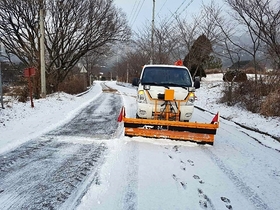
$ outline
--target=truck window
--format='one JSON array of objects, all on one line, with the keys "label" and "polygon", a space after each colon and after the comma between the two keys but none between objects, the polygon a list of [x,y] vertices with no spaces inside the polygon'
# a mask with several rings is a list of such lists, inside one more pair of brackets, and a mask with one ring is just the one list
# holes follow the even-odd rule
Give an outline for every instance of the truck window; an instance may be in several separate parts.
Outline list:
[{"label": "truck window", "polygon": [[161,67],[146,67],[142,75],[141,83],[144,84],[149,84],[162,85],[179,86],[190,87],[192,86],[192,82],[188,70],[187,70],[183,68]]}]

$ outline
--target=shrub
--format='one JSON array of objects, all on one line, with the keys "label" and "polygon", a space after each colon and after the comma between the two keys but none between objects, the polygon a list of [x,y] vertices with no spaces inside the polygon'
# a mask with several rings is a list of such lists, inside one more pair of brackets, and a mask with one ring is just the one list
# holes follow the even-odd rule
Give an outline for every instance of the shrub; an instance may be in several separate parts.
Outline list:
[{"label": "shrub", "polygon": [[280,116],[280,106],[279,108],[280,100],[280,85],[278,80],[272,80],[269,77],[265,78],[260,77],[257,82],[253,80],[248,80],[244,82],[234,83],[235,82],[226,83],[223,91],[223,95],[220,100],[221,103],[226,103],[231,106],[237,104],[254,113],[258,113],[262,114],[266,116]]},{"label": "shrub", "polygon": [[3,94],[9,93],[10,89],[8,86],[4,86],[3,84],[2,88]]},{"label": "shrub", "polygon": [[60,90],[58,91],[62,91],[69,94],[77,94],[85,91],[87,86],[86,81],[85,82],[84,78],[79,77],[79,75],[74,75],[69,77],[66,80],[60,84],[58,89]]},{"label": "shrub", "polygon": [[16,96],[19,102],[24,102],[24,103],[28,101],[29,95],[30,95],[28,86],[20,86],[16,87],[13,91],[14,96]]},{"label": "shrub", "polygon": [[280,105],[279,107],[280,101],[280,89],[279,89],[275,91],[270,93],[266,98],[264,102],[262,103],[260,112],[262,115],[269,116],[280,116]]},{"label": "shrub", "polygon": [[224,74],[223,79],[223,81],[232,82],[232,81],[235,82],[242,82],[247,81],[247,77],[246,73],[243,72],[238,70],[229,70]]}]

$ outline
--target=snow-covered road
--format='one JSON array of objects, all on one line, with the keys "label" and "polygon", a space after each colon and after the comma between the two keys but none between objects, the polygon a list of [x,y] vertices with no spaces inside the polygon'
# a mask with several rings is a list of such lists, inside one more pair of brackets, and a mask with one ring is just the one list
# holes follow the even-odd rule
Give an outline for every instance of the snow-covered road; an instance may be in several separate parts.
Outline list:
[{"label": "snow-covered road", "polygon": [[[277,200],[277,195],[280,191],[280,172],[278,168],[280,163],[279,150],[261,145],[258,140],[262,140],[270,137],[261,134],[246,130],[227,120],[222,119],[216,138],[214,146],[198,145],[194,143],[173,141],[161,139],[150,139],[139,137],[130,138],[126,137],[108,144],[110,153],[101,171],[101,185],[97,187],[92,187],[85,196],[78,209],[120,209],[188,209],[192,210],[199,209],[253,209],[280,209],[280,205]],[[135,111],[135,90],[113,85],[112,87],[118,89],[122,94],[128,117],[134,117]],[[196,108],[193,121],[208,122],[214,116]]]},{"label": "snow-covered road", "polygon": [[[94,209],[188,209],[249,209],[280,209],[280,205],[277,200],[280,189],[280,156],[278,150],[258,143],[270,137],[244,129],[225,119],[221,119],[221,123],[217,133],[214,146],[204,145],[198,145],[194,143],[173,141],[161,139],[150,139],[138,137],[131,138],[125,137],[119,141],[108,144],[109,150],[113,152],[109,155],[101,173],[101,186],[91,189],[85,197],[84,201],[78,209],[86,209],[90,206]],[[121,91],[128,117],[133,117],[135,112],[135,96],[132,90],[119,86],[111,86]],[[193,121],[204,122],[209,122],[213,116],[196,108]]]},{"label": "snow-covered road", "polygon": [[[101,141],[108,139],[112,139],[117,133],[118,125],[115,120],[121,107],[121,99],[118,94],[106,93],[107,87],[102,94],[92,102],[77,115],[67,123],[53,130],[42,136],[24,143],[19,147],[7,153],[0,155],[0,209],[73,209],[79,204],[81,199],[93,182],[97,186],[98,184],[98,170],[103,163],[107,148],[106,144]],[[98,140],[92,143],[92,139]]]},{"label": "snow-covered road", "polygon": [[[12,150],[0,154],[0,197],[1,209],[57,209],[67,209],[88,210],[92,209],[111,210],[184,209],[196,210],[203,209],[244,209],[248,210],[263,209],[279,210],[280,206],[278,199],[280,191],[280,151],[267,143],[263,146],[260,142],[274,141],[268,136],[247,130],[226,119],[222,119],[215,140],[214,146],[196,144],[191,142],[173,141],[166,139],[151,139],[139,137],[128,138],[121,135],[121,124],[115,122],[122,104],[126,107],[126,113],[128,117],[135,117],[135,88],[120,86],[113,82],[105,83],[118,92],[107,89],[90,103],[71,120],[58,129],[54,129],[39,137],[31,140]],[[211,113],[196,109],[192,121],[208,122],[214,117]],[[102,83],[96,83],[92,91],[101,89]]]}]

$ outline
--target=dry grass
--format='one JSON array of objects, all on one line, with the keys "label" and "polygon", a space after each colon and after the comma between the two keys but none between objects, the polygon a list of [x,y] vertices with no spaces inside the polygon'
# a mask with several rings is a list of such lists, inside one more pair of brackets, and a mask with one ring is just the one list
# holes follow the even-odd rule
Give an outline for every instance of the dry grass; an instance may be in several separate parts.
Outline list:
[{"label": "dry grass", "polygon": [[[85,80],[78,75],[79,76],[74,75],[75,76],[68,77],[64,82],[59,85],[59,91],[61,91],[70,94],[77,94],[85,91],[87,87],[87,84],[85,84]],[[3,93],[5,96],[9,96],[20,102],[26,102],[31,99],[30,98],[30,93],[29,88],[27,84],[23,84],[19,85],[3,86]],[[33,91],[33,98],[34,96],[34,89]]]},{"label": "dry grass", "polygon": [[270,93],[266,98],[266,99],[261,105],[260,113],[263,115],[268,116],[280,116],[280,89],[279,89],[275,91]]},{"label": "dry grass", "polygon": [[234,83],[226,83],[223,91],[223,95],[220,102],[225,103],[231,106],[238,104],[248,110],[254,113],[259,113],[266,116],[280,116],[280,86],[279,77],[272,77],[274,78],[269,77],[263,77],[259,78],[257,82],[251,79],[244,82]]},{"label": "dry grass", "polygon": [[85,80],[78,75],[74,75],[72,76],[67,78],[64,82],[59,85],[59,91],[61,91],[70,94],[77,94],[82,92],[86,90],[87,85],[85,84]]},{"label": "dry grass", "polygon": [[3,91],[4,95],[13,97],[14,98],[20,102],[27,102],[28,100],[29,94],[30,94],[28,86],[24,85],[20,86],[16,86],[8,87],[6,85],[4,89],[3,87]]}]

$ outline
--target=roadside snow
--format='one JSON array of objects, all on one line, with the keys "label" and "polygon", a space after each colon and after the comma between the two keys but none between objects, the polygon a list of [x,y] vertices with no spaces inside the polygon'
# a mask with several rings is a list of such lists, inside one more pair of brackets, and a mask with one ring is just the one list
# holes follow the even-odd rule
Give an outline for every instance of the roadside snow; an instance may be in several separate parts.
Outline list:
[{"label": "roadside snow", "polygon": [[44,99],[34,100],[34,108],[32,108],[30,102],[24,103],[18,102],[14,100],[9,100],[9,102],[4,105],[6,109],[0,109],[0,153],[1,153],[18,146],[23,143],[29,140],[39,136],[63,124],[68,121],[77,114],[77,112],[85,107],[101,93],[102,89],[100,85],[94,85],[87,94],[80,96],[74,96],[64,93],[57,93],[49,95]]},{"label": "roadside snow", "polygon": [[224,83],[222,79],[222,74],[215,74],[213,75],[207,75],[207,78],[203,78],[201,88],[196,90],[196,94],[197,98],[195,105],[210,112],[214,114],[215,113],[219,112],[221,117],[231,121],[248,127],[254,129],[256,129],[262,132],[266,133],[275,137],[280,141],[280,117],[265,117],[261,115],[255,113],[249,112],[243,108],[237,106],[230,107],[225,105],[218,102],[222,94],[222,90]]}]

